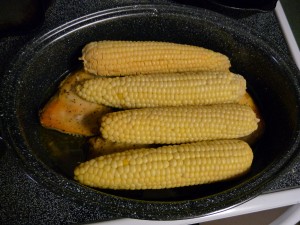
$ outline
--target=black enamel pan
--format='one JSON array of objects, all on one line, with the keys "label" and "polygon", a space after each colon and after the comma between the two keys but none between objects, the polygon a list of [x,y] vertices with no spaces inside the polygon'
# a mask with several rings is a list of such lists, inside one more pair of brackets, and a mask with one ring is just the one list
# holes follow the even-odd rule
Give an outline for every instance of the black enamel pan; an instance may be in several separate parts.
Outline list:
[{"label": "black enamel pan", "polygon": [[[3,107],[3,137],[10,150],[16,152],[22,161],[29,176],[41,185],[68,198],[87,204],[95,204],[123,217],[164,220],[189,218],[203,216],[236,206],[260,194],[280,174],[284,173],[286,166],[293,163],[293,159],[299,152],[299,125],[300,110],[299,72],[293,63],[280,49],[261,39],[259,35],[233,20],[207,10],[178,6],[144,5],[117,8],[96,13],[72,21],[36,38],[27,44],[15,57],[1,82],[1,103]],[[254,156],[253,166],[247,175],[237,180],[212,184],[161,190],[127,191],[117,191],[89,188],[79,184],[72,179],[72,171],[77,163],[84,160],[83,146],[85,139],[58,133],[41,127],[38,117],[38,111],[55,91],[60,81],[71,71],[82,66],[78,59],[85,44],[92,41],[105,39],[116,40],[150,40],[175,42],[202,46],[228,55],[232,63],[232,71],[242,74],[248,82],[248,90],[257,102],[266,124],[266,129],[262,138],[253,146]]]}]

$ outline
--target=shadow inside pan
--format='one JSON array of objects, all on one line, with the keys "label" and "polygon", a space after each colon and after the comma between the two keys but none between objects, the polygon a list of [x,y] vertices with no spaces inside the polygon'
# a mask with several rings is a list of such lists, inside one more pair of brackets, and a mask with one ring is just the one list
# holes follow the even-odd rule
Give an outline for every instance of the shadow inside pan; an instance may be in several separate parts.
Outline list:
[{"label": "shadow inside pan", "polygon": [[[44,166],[44,170],[53,171],[68,179],[72,179],[74,166],[85,160],[84,146],[85,142],[84,138],[70,136],[46,129],[40,126],[38,115],[39,110],[56,90],[59,83],[67,73],[82,65],[78,60],[82,48],[86,43],[97,40],[142,40],[165,41],[195,45],[211,49],[228,55],[232,63],[231,71],[242,74],[246,78],[248,85],[248,90],[257,102],[266,124],[266,130],[260,141],[253,145],[254,157],[253,165],[250,172],[242,178],[232,181],[189,187],[160,190],[128,191],[96,190],[96,192],[110,194],[131,199],[154,201],[177,201],[197,199],[214,195],[232,189],[236,189],[240,195],[248,190],[238,189],[238,185],[250,182],[265,174],[272,172],[269,178],[274,178],[274,174],[280,170],[284,162],[280,162],[292,154],[291,146],[294,144],[298,130],[299,106],[299,95],[291,66],[279,57],[262,42],[237,29],[229,23],[225,24],[217,18],[208,14],[200,17],[176,14],[164,10],[142,13],[126,13],[122,16],[109,17],[102,19],[92,19],[73,29],[62,30],[49,38],[44,36],[38,44],[28,47],[34,49],[24,54],[14,68],[16,74],[13,111],[15,120],[11,125],[12,135],[21,136],[23,140],[17,140],[20,154],[29,156],[35,159]],[[257,182],[249,188],[256,189]],[[34,166],[37,163],[26,162]]]}]

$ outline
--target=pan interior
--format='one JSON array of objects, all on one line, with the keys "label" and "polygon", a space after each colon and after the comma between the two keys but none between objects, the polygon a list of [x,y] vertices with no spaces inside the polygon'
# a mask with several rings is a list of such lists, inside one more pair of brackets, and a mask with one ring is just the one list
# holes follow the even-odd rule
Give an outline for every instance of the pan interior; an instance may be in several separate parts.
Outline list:
[{"label": "pan interior", "polygon": [[20,144],[22,151],[26,151],[44,165],[46,170],[51,170],[68,179],[72,179],[74,167],[80,162],[85,160],[84,145],[85,147],[85,138],[71,136],[43,128],[39,123],[38,112],[57,89],[59,83],[69,72],[82,66],[79,59],[82,47],[89,42],[97,40],[142,40],[165,41],[195,45],[205,47],[228,55],[232,63],[232,71],[243,75],[248,83],[248,89],[261,109],[262,115],[266,123],[266,130],[262,139],[253,146],[254,160],[252,168],[249,174],[237,180],[206,185],[162,190],[127,191],[95,190],[128,198],[153,201],[175,201],[197,199],[213,195],[235,187],[239,184],[248,182],[264,173],[271,167],[276,167],[276,162],[287,155],[287,151],[293,143],[298,121],[298,99],[288,66],[273,56],[265,48],[252,40],[249,36],[217,23],[213,23],[209,19],[173,14],[163,13],[161,14],[140,14],[110,18],[92,22],[52,40],[32,54],[28,55],[28,63],[24,65],[19,65],[16,77],[16,84],[14,96],[17,121],[17,129],[25,141]]}]

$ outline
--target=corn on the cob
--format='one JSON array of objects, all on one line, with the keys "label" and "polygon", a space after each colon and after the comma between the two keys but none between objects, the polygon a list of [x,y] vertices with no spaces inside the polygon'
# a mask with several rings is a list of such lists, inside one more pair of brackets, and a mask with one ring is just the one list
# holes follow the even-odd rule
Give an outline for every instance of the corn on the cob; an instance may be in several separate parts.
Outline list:
[{"label": "corn on the cob", "polygon": [[116,189],[157,189],[170,188],[210,183],[234,178],[245,174],[251,166],[253,158],[253,154],[251,149],[247,143],[239,140],[219,140],[217,141],[207,141],[190,144],[186,144],[169,146],[165,146],[155,149],[149,149],[131,150],[99,157],[81,164],[74,170],[75,179],[84,184],[92,187]]},{"label": "corn on the cob", "polygon": [[209,70],[218,71],[229,70],[230,64],[228,57],[220,53],[215,52],[211,50],[200,47],[166,42],[140,41],[136,42],[132,41],[101,41],[97,42],[92,42],[83,47],[81,60],[82,58],[85,70],[97,75],[108,76],[130,75],[156,73],[164,73],[190,71],[207,71]]},{"label": "corn on the cob", "polygon": [[249,134],[257,129],[258,120],[255,114],[249,106],[237,104],[216,104],[218,105],[197,106],[175,107],[151,108],[135,109],[106,114],[102,119],[100,130],[104,138],[110,141],[117,142],[147,144],[166,144],[191,142],[205,140],[238,138]]},{"label": "corn on the cob", "polygon": [[90,102],[97,103],[119,108],[139,108],[146,107],[177,106],[207,104],[229,103],[238,102],[246,92],[246,80],[241,76],[227,71],[223,72],[180,73],[160,75],[144,75],[108,78],[96,78],[83,83],[77,87],[77,93],[83,98]]}]

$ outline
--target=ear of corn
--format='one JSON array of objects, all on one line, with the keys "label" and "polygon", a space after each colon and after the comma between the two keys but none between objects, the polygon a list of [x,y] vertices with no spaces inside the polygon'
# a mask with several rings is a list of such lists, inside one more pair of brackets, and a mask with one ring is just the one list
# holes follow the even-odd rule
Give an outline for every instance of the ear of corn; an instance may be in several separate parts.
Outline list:
[{"label": "ear of corn", "polygon": [[187,45],[164,42],[138,41],[140,42],[126,41],[100,41],[98,42],[92,42],[83,47],[81,60],[82,58],[85,70],[94,74],[104,76],[136,75],[137,74],[164,73],[190,71],[209,71],[207,70],[219,71],[228,70],[230,66],[229,59],[224,55],[205,48]]},{"label": "ear of corn", "polygon": [[238,138],[249,134],[257,129],[258,120],[255,114],[249,106],[237,104],[218,104],[218,105],[175,107],[153,108],[148,108],[128,110],[107,114],[102,118],[101,129],[102,135],[105,139],[116,142],[147,144],[170,144],[191,142],[205,140]]},{"label": "ear of corn", "polygon": [[116,189],[155,189],[170,188],[201,184],[209,183],[234,178],[244,174],[249,170],[253,159],[253,154],[251,149],[247,143],[239,140],[221,140],[217,141],[208,141],[190,144],[186,144],[169,146],[165,146],[155,149],[149,149],[131,150],[99,157],[81,164],[75,170],[75,179],[84,184],[92,187]]},{"label": "ear of corn", "polygon": [[81,85],[77,86],[77,93],[82,97],[90,102],[97,103],[120,108],[136,108],[149,107],[174,106],[227,103],[238,102],[246,92],[246,81],[242,76],[228,72],[179,73],[175,74],[155,75],[144,75],[109,78],[96,78],[85,82]]}]

